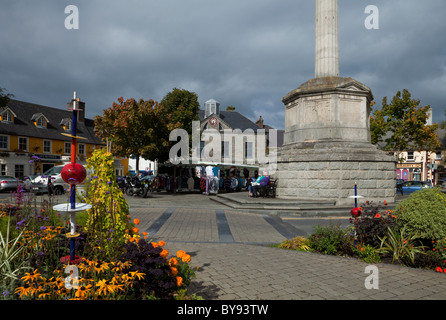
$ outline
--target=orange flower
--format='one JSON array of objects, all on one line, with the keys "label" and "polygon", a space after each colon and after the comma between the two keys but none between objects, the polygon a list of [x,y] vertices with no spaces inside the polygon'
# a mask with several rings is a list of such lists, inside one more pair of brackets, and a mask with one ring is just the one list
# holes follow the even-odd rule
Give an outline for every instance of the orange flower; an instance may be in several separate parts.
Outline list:
[{"label": "orange flower", "polygon": [[176,277],[177,281],[177,286],[180,287],[181,287],[183,283],[183,279],[180,277],[178,276]]},{"label": "orange flower", "polygon": [[132,236],[129,240],[130,242],[134,242],[135,240]]},{"label": "orange flower", "polygon": [[184,256],[183,254],[182,260],[183,262],[188,263],[191,261],[191,256],[187,254],[185,254]]},{"label": "orange flower", "polygon": [[158,242],[158,245],[162,247],[165,246],[166,243],[165,242],[161,240],[161,241]]},{"label": "orange flower", "polygon": [[152,246],[155,248],[157,248],[159,246],[158,243],[154,242],[151,242]]},{"label": "orange flower", "polygon": [[171,267],[171,274],[174,276],[176,276],[178,272],[178,269],[174,267]]},{"label": "orange flower", "polygon": [[169,253],[168,250],[165,249],[164,248],[160,254],[160,256],[164,258],[165,259],[166,259]]},{"label": "orange flower", "polygon": [[182,258],[186,253],[186,252],[182,250],[178,250],[180,251],[177,251],[177,256],[178,258]]},{"label": "orange flower", "polygon": [[178,260],[176,258],[172,257],[169,261],[169,265],[172,266],[176,266],[178,264]]},{"label": "orange flower", "polygon": [[143,235],[146,236],[149,234],[147,232],[143,232]]},{"label": "orange flower", "polygon": [[136,218],[133,220],[133,222],[136,226],[137,225],[140,223],[140,220]]},{"label": "orange flower", "polygon": [[378,212],[375,216],[375,218],[380,218],[381,216]]},{"label": "orange flower", "polygon": [[133,233],[138,233],[139,231],[140,230],[136,227],[134,228],[133,229]]}]

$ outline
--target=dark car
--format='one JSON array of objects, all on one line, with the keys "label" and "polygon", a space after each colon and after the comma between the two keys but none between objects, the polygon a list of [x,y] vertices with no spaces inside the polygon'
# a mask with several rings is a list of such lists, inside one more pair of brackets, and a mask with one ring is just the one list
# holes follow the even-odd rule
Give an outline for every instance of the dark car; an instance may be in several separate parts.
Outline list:
[{"label": "dark car", "polygon": [[407,195],[417,191],[419,191],[426,188],[431,188],[431,186],[428,182],[420,181],[407,181],[401,184],[402,195]]}]

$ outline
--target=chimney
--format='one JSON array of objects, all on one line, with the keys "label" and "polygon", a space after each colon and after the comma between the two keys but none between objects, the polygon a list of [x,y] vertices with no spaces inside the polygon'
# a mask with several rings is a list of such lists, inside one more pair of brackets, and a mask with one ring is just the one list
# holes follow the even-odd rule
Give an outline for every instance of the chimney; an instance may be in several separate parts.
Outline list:
[{"label": "chimney", "polygon": [[259,127],[263,129],[264,126],[263,125],[264,121],[261,115],[260,117],[256,122],[256,123]]},{"label": "chimney", "polygon": [[71,110],[72,110],[75,106],[78,111],[77,114],[77,121],[83,123],[85,119],[85,103],[81,101],[80,102],[80,98],[76,98],[76,93],[74,93],[74,97],[67,105],[68,109]]}]

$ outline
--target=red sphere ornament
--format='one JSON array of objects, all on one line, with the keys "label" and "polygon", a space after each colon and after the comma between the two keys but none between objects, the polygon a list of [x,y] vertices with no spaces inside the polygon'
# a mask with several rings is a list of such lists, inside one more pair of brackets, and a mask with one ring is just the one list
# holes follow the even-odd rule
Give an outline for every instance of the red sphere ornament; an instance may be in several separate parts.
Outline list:
[{"label": "red sphere ornament", "polygon": [[77,163],[70,163],[66,165],[62,169],[61,173],[62,179],[66,182],[71,185],[77,185],[82,183],[85,179],[87,174],[85,168],[81,165]]},{"label": "red sphere ornament", "polygon": [[351,215],[354,217],[356,217],[360,216],[362,212],[360,208],[353,208],[351,211]]}]

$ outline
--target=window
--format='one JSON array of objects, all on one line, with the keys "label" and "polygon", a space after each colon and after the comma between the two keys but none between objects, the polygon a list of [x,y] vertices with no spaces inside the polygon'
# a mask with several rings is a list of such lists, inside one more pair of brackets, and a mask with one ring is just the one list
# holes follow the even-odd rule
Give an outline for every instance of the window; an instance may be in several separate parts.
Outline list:
[{"label": "window", "polygon": [[9,150],[9,136],[3,135],[1,135],[0,138],[0,149],[3,150]]},{"label": "window", "polygon": [[24,151],[28,151],[28,138],[26,137],[19,137],[18,140],[18,149]]},{"label": "window", "polygon": [[414,161],[414,152],[408,152],[407,155],[407,161]]},{"label": "window", "polygon": [[24,176],[24,165],[15,165],[15,178],[17,178],[22,179]]},{"label": "window", "polygon": [[78,154],[81,155],[86,155],[85,148],[85,144],[78,144]]},{"label": "window", "polygon": [[248,159],[252,159],[253,157],[253,143],[251,142],[246,142],[245,145],[245,158]]},{"label": "window", "polygon": [[0,175],[4,176],[7,175],[6,170],[6,164],[1,164],[0,167]]},{"label": "window", "polygon": [[1,115],[1,121],[10,122],[14,121],[13,120],[11,113],[8,111],[7,111],[2,114]]},{"label": "window", "polygon": [[229,147],[230,149],[230,142],[228,141],[222,141],[222,147],[221,156],[224,158],[229,158],[230,152]]},{"label": "window", "polygon": [[441,151],[437,151],[439,152],[436,152],[435,156],[435,160],[442,160],[442,155]]},{"label": "window", "polygon": [[37,124],[36,122],[37,127],[46,127],[46,122],[44,118],[45,117],[39,117],[37,120]]},{"label": "window", "polygon": [[43,140],[43,152],[46,153],[51,153],[52,147],[52,141],[50,140]]},{"label": "window", "polygon": [[71,143],[67,142],[65,142],[64,145],[64,153],[67,154],[71,154]]}]

